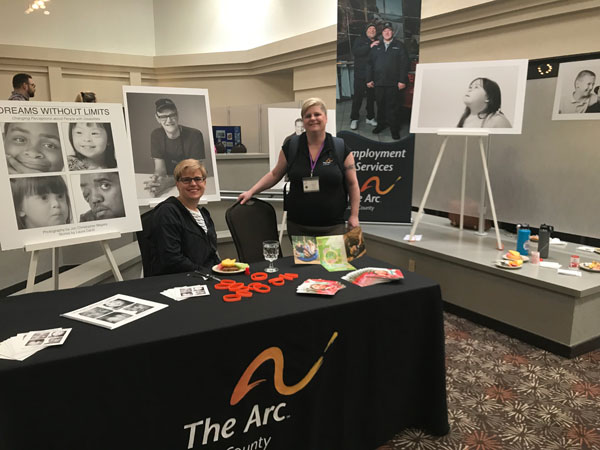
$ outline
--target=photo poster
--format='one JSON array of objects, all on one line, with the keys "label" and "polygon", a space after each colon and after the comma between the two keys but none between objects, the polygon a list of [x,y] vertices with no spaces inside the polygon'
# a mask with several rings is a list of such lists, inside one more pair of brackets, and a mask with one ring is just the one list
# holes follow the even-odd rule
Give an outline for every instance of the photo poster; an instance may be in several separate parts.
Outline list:
[{"label": "photo poster", "polygon": [[395,142],[381,142],[373,141],[357,134],[343,130],[338,135],[353,152],[360,193],[359,219],[361,223],[386,223],[409,224],[411,220],[411,213],[415,139],[413,133]]},{"label": "photo poster", "polygon": [[138,231],[142,229],[133,175],[134,171],[131,148],[126,132],[121,104],[0,101],[1,154],[0,161],[0,196],[5,209],[0,218],[0,243],[3,250],[22,248],[29,244],[41,244],[79,237]]},{"label": "photo poster", "polygon": [[[269,170],[273,169],[277,163],[283,144],[286,140],[296,134],[301,134],[305,131],[302,123],[301,112],[301,108],[268,108],[267,112],[268,118],[269,154]],[[326,127],[326,131],[334,136],[336,132],[335,128],[336,120],[336,111],[330,109],[327,111],[328,121]],[[284,178],[270,189],[277,189],[282,190],[285,183]]]},{"label": "photo poster", "polygon": [[528,59],[511,60],[417,64],[412,116],[410,129],[411,133],[437,133],[444,130],[486,131],[490,134],[521,134],[525,96]]},{"label": "photo poster", "polygon": [[552,117],[553,120],[600,120],[600,59],[592,59],[590,60],[561,63],[558,69],[558,73]]},{"label": "photo poster", "polygon": [[[140,205],[154,204],[169,197],[179,195],[172,177],[174,167],[179,161],[189,158],[199,159],[204,165],[207,171],[206,187],[202,200],[209,201],[220,201],[220,192],[213,138],[208,89],[185,88],[130,86],[123,86],[123,92],[126,122],[132,149],[135,174],[135,183],[138,194],[138,201]],[[153,192],[150,185],[155,177],[156,167],[163,167],[169,177]],[[168,137],[177,134],[174,138]]]}]

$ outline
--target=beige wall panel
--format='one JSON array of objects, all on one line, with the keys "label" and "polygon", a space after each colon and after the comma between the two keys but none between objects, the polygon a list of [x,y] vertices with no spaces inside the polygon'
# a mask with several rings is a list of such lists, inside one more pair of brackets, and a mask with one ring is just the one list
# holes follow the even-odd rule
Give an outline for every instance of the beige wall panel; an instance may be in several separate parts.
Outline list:
[{"label": "beige wall panel", "polygon": [[123,103],[122,85],[129,85],[129,78],[119,78],[97,77],[70,75],[63,75],[63,97],[52,100],[70,102],[75,101],[77,94],[82,91],[92,91],[96,93],[98,102],[113,103]]},{"label": "beige wall panel", "polygon": [[295,100],[301,102],[309,98],[313,97],[317,97],[322,99],[329,108],[335,108],[336,100],[336,88],[334,84],[334,86],[311,89],[301,90],[295,92]]},{"label": "beige wall panel", "polygon": [[330,61],[299,67],[294,69],[294,91],[310,89],[327,86],[335,86],[337,80],[336,77],[336,65]]},{"label": "beige wall panel", "polygon": [[218,79],[212,78],[191,78],[187,80],[161,80],[156,83],[157,86],[200,88],[209,89],[210,106],[223,106],[246,105],[281,102],[293,100],[292,77],[290,72],[280,72],[272,74],[242,77],[226,77]]}]

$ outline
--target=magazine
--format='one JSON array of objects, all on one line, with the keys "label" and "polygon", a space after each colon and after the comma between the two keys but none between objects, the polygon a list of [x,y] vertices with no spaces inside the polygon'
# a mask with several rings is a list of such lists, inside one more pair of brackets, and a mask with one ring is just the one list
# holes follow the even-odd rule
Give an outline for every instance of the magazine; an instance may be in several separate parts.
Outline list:
[{"label": "magazine", "polygon": [[113,296],[76,310],[60,315],[64,317],[77,320],[110,329],[114,329],[139,319],[167,307],[168,305],[141,299],[121,294],[118,294]]},{"label": "magazine", "polygon": [[366,249],[364,240],[362,230],[360,226],[353,228],[343,235],[347,259],[348,262],[358,258],[366,254]]},{"label": "magazine", "polygon": [[349,264],[347,260],[343,235],[335,235],[333,236],[321,236],[317,237],[317,245],[320,256],[320,263],[329,271],[342,271],[355,269],[355,267]]},{"label": "magazine", "polygon": [[379,268],[369,267],[350,272],[341,278],[345,280],[362,287],[403,279],[404,277],[401,271],[397,269]]},{"label": "magazine", "polygon": [[296,292],[302,294],[309,294],[326,295],[330,296],[334,295],[338,291],[346,287],[345,285],[337,281],[328,280],[320,279],[307,279],[298,287]]},{"label": "magazine", "polygon": [[320,261],[318,249],[316,242],[316,237],[308,236],[292,236],[292,245],[294,257],[294,262],[297,264],[320,264]]}]

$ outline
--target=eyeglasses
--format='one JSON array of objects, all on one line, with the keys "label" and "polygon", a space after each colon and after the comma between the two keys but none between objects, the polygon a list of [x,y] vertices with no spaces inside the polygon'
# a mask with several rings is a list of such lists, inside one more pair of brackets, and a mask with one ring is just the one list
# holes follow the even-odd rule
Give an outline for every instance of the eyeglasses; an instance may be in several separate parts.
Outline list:
[{"label": "eyeglasses", "polygon": [[169,119],[175,118],[179,115],[175,112],[165,115],[162,115],[156,114],[156,117],[161,121],[165,121]]},{"label": "eyeglasses", "polygon": [[183,177],[178,180],[184,184],[189,184],[193,181],[197,183],[198,184],[203,182],[206,181],[206,177]]}]

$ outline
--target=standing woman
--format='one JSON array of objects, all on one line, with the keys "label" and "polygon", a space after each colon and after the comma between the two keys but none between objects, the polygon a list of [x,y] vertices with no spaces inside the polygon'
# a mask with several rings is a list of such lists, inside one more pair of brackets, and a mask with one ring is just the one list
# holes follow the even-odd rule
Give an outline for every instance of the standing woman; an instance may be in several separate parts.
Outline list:
[{"label": "standing woman", "polygon": [[144,275],[149,276],[173,273],[190,272],[196,270],[208,272],[212,266],[218,263],[216,230],[207,208],[197,206],[205,190],[207,173],[204,166],[198,161],[194,159],[187,159],[177,163],[173,174],[179,194],[176,198],[172,196],[157,205],[152,214],[152,222],[150,236],[151,273]]},{"label": "standing woman", "polygon": [[253,196],[275,185],[287,173],[290,183],[290,190],[285,199],[285,207],[288,213],[287,228],[288,236],[313,236],[345,234],[344,215],[347,208],[349,198],[351,210],[348,222],[349,229],[359,225],[358,215],[360,200],[359,188],[353,154],[348,147],[343,144],[343,156],[337,149],[332,134],[326,133],[327,109],[322,100],[317,98],[310,98],[302,104],[301,114],[305,132],[300,135],[285,142],[279,156],[276,166],[259,180],[251,189],[241,194],[237,199],[243,204]]}]

